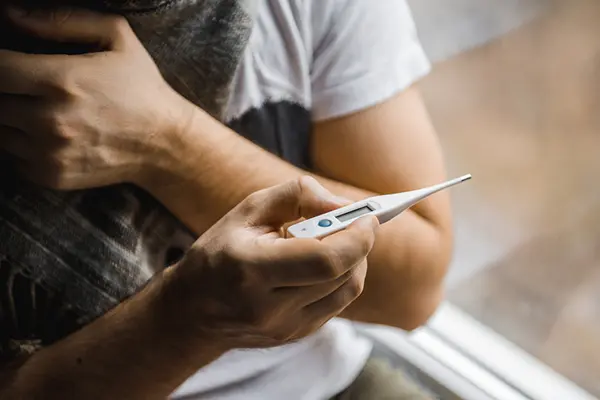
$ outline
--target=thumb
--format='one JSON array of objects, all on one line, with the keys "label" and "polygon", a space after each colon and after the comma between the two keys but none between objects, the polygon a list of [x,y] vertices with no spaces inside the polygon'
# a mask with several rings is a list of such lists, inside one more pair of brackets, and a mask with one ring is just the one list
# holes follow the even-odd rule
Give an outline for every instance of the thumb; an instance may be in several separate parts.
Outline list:
[{"label": "thumb", "polygon": [[132,32],[128,23],[123,17],[98,13],[89,11],[65,8],[50,10],[27,10],[12,6],[7,9],[7,17],[18,27],[33,35],[52,41],[79,43],[90,43],[99,44],[103,50],[112,50],[121,45],[127,32]]},{"label": "thumb", "polygon": [[313,178],[309,176],[304,176],[292,181],[259,191],[252,195],[245,201],[249,207],[241,207],[249,213],[245,216],[253,225],[267,225],[279,227],[288,222],[304,218],[308,218],[334,210],[344,205],[342,200],[334,195],[322,186]]}]

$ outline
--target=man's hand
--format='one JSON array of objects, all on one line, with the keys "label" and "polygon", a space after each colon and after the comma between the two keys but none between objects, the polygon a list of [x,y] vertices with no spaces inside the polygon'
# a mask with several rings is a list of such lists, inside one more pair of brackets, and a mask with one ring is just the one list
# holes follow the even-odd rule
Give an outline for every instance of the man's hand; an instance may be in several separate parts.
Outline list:
[{"label": "man's hand", "polygon": [[144,289],[101,317],[66,338],[34,354],[16,369],[0,370],[0,397],[14,399],[62,398],[85,399],[96,398],[165,399],[190,376],[231,349],[272,347],[301,338],[315,331],[331,318],[336,316],[361,294],[367,267],[366,258],[373,246],[377,220],[373,217],[360,220],[345,230],[322,240],[285,239],[279,234],[281,226],[288,221],[329,211],[339,206],[335,198],[312,178],[303,177],[281,185],[252,194],[203,235],[180,263],[158,274]]},{"label": "man's hand", "polygon": [[373,246],[375,233],[378,223],[375,217],[368,217],[357,221],[347,229],[320,241],[316,239],[285,239],[280,234],[283,223],[303,217],[311,217],[340,207],[336,198],[310,177],[304,177],[252,194],[206,232],[167,277],[167,304],[175,305],[174,325],[186,329],[198,337],[221,343],[226,349],[276,346],[309,335],[340,313],[361,294],[367,270],[366,258]]},{"label": "man's hand", "polygon": [[98,49],[97,52],[77,56],[59,55],[31,55],[0,49],[0,149],[14,156],[19,170],[25,177],[50,188],[67,190],[94,187],[126,182],[136,183],[152,170],[154,164],[169,143],[164,132],[172,130],[175,125],[184,124],[193,107],[168,86],[151,58],[136,37],[126,20],[120,17],[81,11],[36,12],[27,14],[9,8],[7,13],[12,23],[29,34],[53,41],[85,44]]}]

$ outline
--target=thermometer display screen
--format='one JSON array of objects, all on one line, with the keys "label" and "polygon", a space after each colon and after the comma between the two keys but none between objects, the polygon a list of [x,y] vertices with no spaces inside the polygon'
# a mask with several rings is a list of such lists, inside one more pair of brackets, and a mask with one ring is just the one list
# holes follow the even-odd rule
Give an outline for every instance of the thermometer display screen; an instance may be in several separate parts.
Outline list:
[{"label": "thermometer display screen", "polygon": [[343,214],[336,216],[337,219],[341,222],[345,222],[347,221],[361,216],[367,214],[373,210],[370,206],[366,205],[364,206],[359,208]]}]

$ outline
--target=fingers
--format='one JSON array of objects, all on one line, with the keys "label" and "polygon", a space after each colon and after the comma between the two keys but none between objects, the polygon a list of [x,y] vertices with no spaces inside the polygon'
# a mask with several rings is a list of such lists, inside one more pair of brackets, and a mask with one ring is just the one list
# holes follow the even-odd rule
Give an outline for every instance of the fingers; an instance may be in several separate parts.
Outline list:
[{"label": "fingers", "polygon": [[320,241],[332,250],[342,264],[351,263],[366,257],[371,251],[374,245],[376,233],[379,227],[379,222],[375,216],[367,216],[359,219],[346,228],[346,229],[324,238]]},{"label": "fingers", "polygon": [[354,278],[360,266],[366,265],[365,260],[363,261],[336,279],[308,286],[292,287],[280,287],[273,290],[274,294],[283,298],[293,296],[299,299],[303,305],[303,307],[308,306],[321,300],[327,297],[336,291],[349,280]]},{"label": "fingers", "polygon": [[100,45],[103,50],[109,50],[116,49],[122,46],[125,39],[132,31],[125,19],[121,17],[97,13],[89,11],[65,8],[52,10],[44,10],[26,11],[20,8],[10,7],[6,10],[8,17],[15,25],[31,34],[53,41],[80,43],[94,43]]},{"label": "fingers", "polygon": [[65,81],[70,78],[71,69],[67,67],[66,61],[68,56],[56,55],[37,55],[27,54],[6,50],[0,49],[0,93],[17,95],[40,96],[52,94],[58,89],[63,89]]},{"label": "fingers", "polygon": [[249,256],[253,261],[257,271],[264,280],[272,287],[280,288],[285,287],[296,287],[312,285],[336,280],[359,262],[342,264],[341,261],[335,259],[335,255],[331,250],[315,239],[280,239],[265,245],[258,245],[253,250],[253,254]]},{"label": "fingers", "polygon": [[334,281],[365,260],[373,246],[378,223],[375,217],[366,217],[356,221],[345,230],[337,233],[321,241],[314,239],[278,239],[264,243],[259,242],[254,248],[254,253],[248,256],[254,260],[260,274],[275,287],[294,287],[312,285],[320,283]]},{"label": "fingers", "polygon": [[[12,22],[30,34],[42,37],[48,40],[81,43],[96,43],[104,50],[123,49],[133,43],[130,39],[135,37],[127,21],[121,17],[99,14],[91,12],[78,10],[38,11],[27,13],[14,8],[9,8],[7,12]],[[73,56],[59,55],[26,54],[7,50],[0,50],[0,93],[35,96],[53,95],[57,92],[67,93],[78,85],[73,83],[76,79],[74,68]],[[80,57],[77,65],[82,66],[88,58]]]},{"label": "fingers", "polygon": [[307,314],[310,319],[315,320],[322,320],[326,321],[331,318],[337,316],[361,295],[364,288],[367,270],[367,262],[362,262],[345,281],[324,296],[319,298],[317,292],[305,294],[308,301],[313,294],[316,299],[305,306],[303,312]]},{"label": "fingers", "polygon": [[305,176],[298,179],[257,192],[247,198],[240,206],[240,210],[251,225],[267,225],[279,227],[287,222],[301,218],[307,218],[337,209],[342,205],[339,200],[322,186],[313,177]]}]

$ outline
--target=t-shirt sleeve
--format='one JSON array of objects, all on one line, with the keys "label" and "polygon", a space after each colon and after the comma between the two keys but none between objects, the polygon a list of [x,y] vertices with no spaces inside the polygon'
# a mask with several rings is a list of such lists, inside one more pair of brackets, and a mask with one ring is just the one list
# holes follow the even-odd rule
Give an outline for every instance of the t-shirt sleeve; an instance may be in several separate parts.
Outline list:
[{"label": "t-shirt sleeve", "polygon": [[312,4],[311,16],[313,40],[313,56],[311,72],[312,116],[315,121],[325,120],[350,114],[385,101],[408,87],[430,71],[430,64],[419,41],[410,9],[404,0],[315,0]]}]

